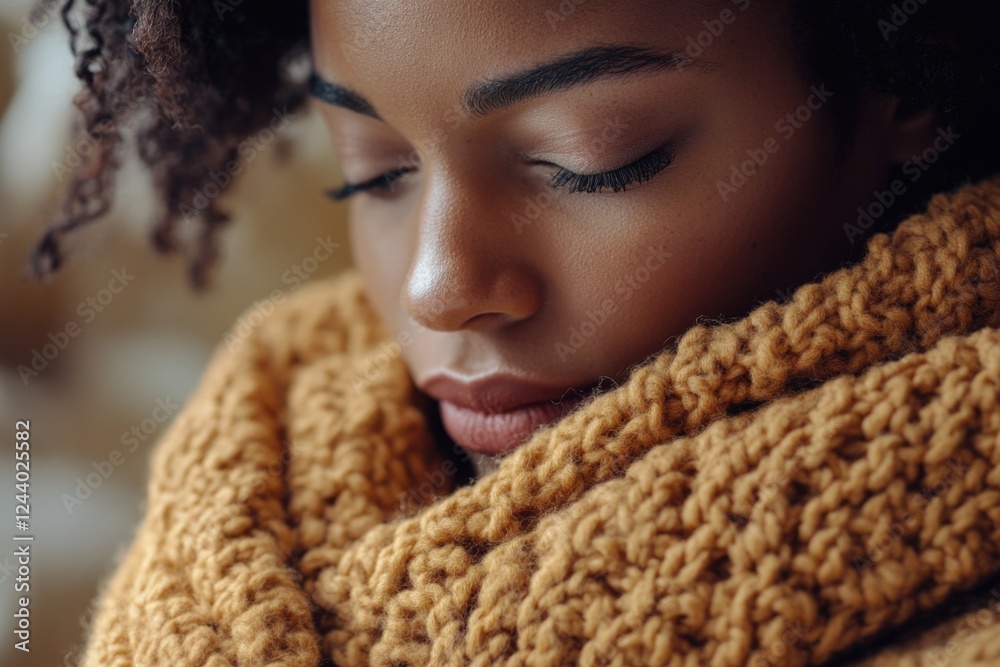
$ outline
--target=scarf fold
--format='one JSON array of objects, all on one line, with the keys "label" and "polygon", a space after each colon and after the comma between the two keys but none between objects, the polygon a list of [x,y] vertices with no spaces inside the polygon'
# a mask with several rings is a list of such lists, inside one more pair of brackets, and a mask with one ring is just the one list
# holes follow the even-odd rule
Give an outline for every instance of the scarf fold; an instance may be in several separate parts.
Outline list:
[{"label": "scarf fold", "polygon": [[983,665],[1000,663],[1000,589],[989,589],[1000,562],[1000,178],[934,197],[926,211],[869,240],[864,259],[798,288],[787,303],[768,301],[737,321],[693,328],[634,370],[624,385],[594,397],[508,455],[497,471],[478,480],[457,479],[459,452],[436,443],[398,351],[369,306],[356,272],[302,289],[239,345],[219,348],[199,387],[153,453],[144,521],[97,601],[83,663],[90,667],[228,665],[635,665]]}]

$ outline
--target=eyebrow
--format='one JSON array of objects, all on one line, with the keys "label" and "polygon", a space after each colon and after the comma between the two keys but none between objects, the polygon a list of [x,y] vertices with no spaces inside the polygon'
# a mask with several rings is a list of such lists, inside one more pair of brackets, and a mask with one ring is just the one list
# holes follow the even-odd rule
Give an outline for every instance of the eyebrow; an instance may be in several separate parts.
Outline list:
[{"label": "eyebrow", "polygon": [[366,99],[357,93],[343,86],[324,80],[314,72],[310,75],[308,84],[309,90],[312,95],[330,104],[337,106],[382,120],[373,107]]},{"label": "eyebrow", "polygon": [[[513,75],[474,84],[463,96],[464,111],[471,117],[482,117],[525,100],[593,82],[598,79],[622,77],[642,72],[655,72],[681,69],[697,61],[679,51],[665,51],[629,45],[597,45],[572,53]],[[314,71],[309,78],[309,88],[312,95],[330,104],[338,106],[381,120],[371,103],[359,94],[343,86],[324,80]]]}]

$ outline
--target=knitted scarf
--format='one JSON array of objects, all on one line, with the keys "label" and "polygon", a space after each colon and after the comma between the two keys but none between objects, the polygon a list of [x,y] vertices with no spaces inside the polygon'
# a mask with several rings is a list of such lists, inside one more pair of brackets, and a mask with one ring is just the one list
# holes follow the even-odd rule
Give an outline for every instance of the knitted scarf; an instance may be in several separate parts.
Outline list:
[{"label": "knitted scarf", "polygon": [[83,660],[87,666],[531,665],[993,665],[1000,657],[1000,508],[1000,178],[935,196],[925,212],[868,239],[864,258],[801,286],[785,302],[767,301],[738,321],[695,326],[632,371],[627,383],[591,398],[504,458],[498,470],[477,480],[459,479],[454,455],[435,436],[395,344],[380,325],[354,272],[301,289],[237,344],[221,345],[199,387],[153,452],[144,519],[96,601]]}]

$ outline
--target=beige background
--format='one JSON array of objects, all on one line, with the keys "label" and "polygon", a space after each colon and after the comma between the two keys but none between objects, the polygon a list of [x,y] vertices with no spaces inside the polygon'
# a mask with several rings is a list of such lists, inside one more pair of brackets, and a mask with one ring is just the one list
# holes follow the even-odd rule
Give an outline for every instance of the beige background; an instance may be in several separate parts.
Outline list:
[{"label": "beige background", "polygon": [[[293,291],[282,275],[316,250],[317,237],[329,235],[342,246],[311,275],[313,280],[336,273],[349,263],[343,205],[334,205],[322,193],[340,180],[327,137],[314,109],[302,114],[252,163],[228,193],[235,219],[224,235],[223,262],[210,292],[195,295],[187,285],[181,260],[154,256],[145,240],[151,210],[149,186],[135,165],[126,170],[115,215],[74,238],[74,262],[51,285],[39,286],[21,277],[28,249],[54,210],[58,186],[51,164],[67,155],[72,114],[70,100],[75,87],[65,33],[53,20],[15,50],[8,33],[23,34],[28,1],[4,0],[0,7],[0,443],[0,599],[0,665],[75,665],[82,640],[81,623],[102,579],[110,572],[116,553],[127,543],[139,518],[150,448],[165,426],[152,420],[158,400],[181,404],[196,384],[216,343],[240,312],[275,289]],[[31,573],[32,651],[28,656],[13,649],[14,580],[6,568],[13,563],[14,422],[31,419],[31,534],[35,535]],[[40,375],[24,383],[17,370],[71,321],[82,327]],[[81,504],[68,511],[63,500],[117,448],[124,459]],[[122,266],[136,278],[87,323],[77,307],[89,297],[97,297]],[[124,433],[144,422],[151,435],[131,452],[120,443]]]}]

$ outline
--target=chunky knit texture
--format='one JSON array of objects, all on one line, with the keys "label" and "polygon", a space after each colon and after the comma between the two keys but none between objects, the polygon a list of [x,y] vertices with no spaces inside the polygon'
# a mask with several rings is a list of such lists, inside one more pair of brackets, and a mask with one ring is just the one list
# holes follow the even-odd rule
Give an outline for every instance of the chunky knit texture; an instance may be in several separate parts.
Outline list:
[{"label": "chunky knit texture", "polygon": [[927,211],[869,240],[865,259],[800,287],[787,303],[766,302],[737,322],[695,327],[634,370],[626,384],[589,400],[508,456],[497,471],[464,487],[430,433],[407,372],[398,356],[369,380],[366,365],[391,348],[353,273],[302,290],[237,347],[221,346],[199,388],[154,452],[144,521],[95,605],[84,662],[90,667],[138,665],[510,665],[1000,665],[1000,472],[1000,179],[934,198]]}]

